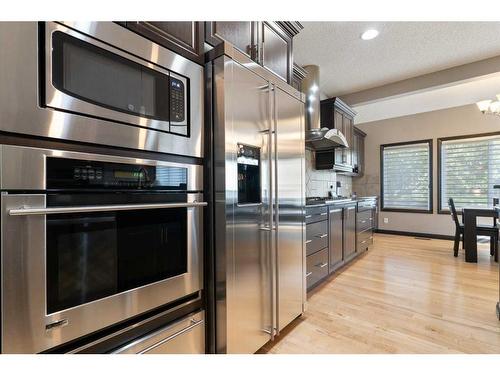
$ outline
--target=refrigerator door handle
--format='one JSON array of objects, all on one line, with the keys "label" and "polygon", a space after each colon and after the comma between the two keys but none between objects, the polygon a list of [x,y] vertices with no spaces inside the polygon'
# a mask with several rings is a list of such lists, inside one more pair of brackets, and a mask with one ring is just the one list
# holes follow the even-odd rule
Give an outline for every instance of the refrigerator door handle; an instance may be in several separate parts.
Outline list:
[{"label": "refrigerator door handle", "polygon": [[272,98],[273,102],[272,111],[272,120],[274,141],[273,144],[274,166],[274,200],[275,204],[274,209],[274,227],[273,225],[274,233],[274,250],[274,261],[275,263],[273,268],[274,276],[274,288],[275,292],[274,305],[274,317],[275,321],[274,328],[276,332],[276,335],[279,335],[279,261],[278,243],[279,239],[279,201],[278,178],[278,127],[276,95],[276,89],[274,85],[272,87]]},{"label": "refrigerator door handle", "polygon": [[274,224],[273,187],[273,149],[274,151],[273,142],[273,123],[272,118],[273,112],[273,106],[274,88],[270,82],[268,82],[268,95],[269,117],[268,146],[268,161],[269,207],[269,227],[270,229],[268,245],[268,252],[270,260],[271,304],[271,330],[270,328],[271,341],[273,341],[275,336],[275,310],[276,306],[275,281],[274,268],[275,270],[274,245],[275,226]]}]

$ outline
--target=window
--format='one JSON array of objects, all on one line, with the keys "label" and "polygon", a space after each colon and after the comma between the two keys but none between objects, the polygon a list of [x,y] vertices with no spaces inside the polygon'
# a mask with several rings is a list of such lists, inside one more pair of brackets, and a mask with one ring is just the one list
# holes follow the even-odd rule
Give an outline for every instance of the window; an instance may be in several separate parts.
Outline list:
[{"label": "window", "polygon": [[381,145],[381,204],[382,210],[392,211],[432,213],[432,140],[417,141],[393,144]]},{"label": "window", "polygon": [[453,198],[457,209],[465,207],[484,207],[492,204],[492,199],[499,193],[493,189],[493,185],[500,183],[500,134],[495,135],[446,138],[439,139],[439,211],[443,213],[448,212],[448,199]]}]

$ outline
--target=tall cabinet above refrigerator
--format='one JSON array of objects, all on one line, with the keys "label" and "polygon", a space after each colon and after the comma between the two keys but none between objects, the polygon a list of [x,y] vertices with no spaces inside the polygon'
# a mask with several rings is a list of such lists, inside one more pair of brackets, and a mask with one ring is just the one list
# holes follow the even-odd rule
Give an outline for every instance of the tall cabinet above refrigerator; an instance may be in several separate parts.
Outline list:
[{"label": "tall cabinet above refrigerator", "polygon": [[305,301],[304,242],[305,230],[304,215],[305,193],[304,96],[293,88],[229,46],[225,46],[206,66],[209,107],[212,111],[213,140],[212,144],[213,166],[214,202],[215,308],[215,345],[217,353],[253,353],[278,334],[291,321],[302,314]]}]

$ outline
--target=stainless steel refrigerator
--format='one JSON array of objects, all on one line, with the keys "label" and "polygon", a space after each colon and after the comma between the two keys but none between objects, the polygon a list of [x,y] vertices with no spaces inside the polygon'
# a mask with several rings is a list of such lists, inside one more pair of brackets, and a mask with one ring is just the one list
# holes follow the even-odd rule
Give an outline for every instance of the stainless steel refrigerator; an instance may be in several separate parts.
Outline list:
[{"label": "stainless steel refrigerator", "polygon": [[208,109],[213,131],[212,148],[213,162],[214,239],[215,273],[214,277],[215,301],[215,345],[217,353],[252,353],[279,334],[282,329],[303,312],[305,301],[305,259],[304,244],[305,230],[304,215],[305,195],[304,96],[286,83],[229,46],[212,53],[210,62],[206,64]]}]

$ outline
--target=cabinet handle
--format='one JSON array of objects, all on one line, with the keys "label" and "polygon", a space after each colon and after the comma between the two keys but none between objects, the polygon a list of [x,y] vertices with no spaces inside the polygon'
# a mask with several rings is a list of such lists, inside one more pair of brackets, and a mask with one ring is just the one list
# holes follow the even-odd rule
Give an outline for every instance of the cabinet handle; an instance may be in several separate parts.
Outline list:
[{"label": "cabinet handle", "polygon": [[325,263],[323,263],[316,265],[317,267],[322,268],[326,267],[328,264],[326,261]]},{"label": "cabinet handle", "polygon": [[306,240],[306,242],[304,243],[308,244],[312,242],[312,240]]},{"label": "cabinet handle", "polygon": [[323,238],[327,237],[328,234],[322,234],[321,235],[317,235],[315,236],[319,238]]},{"label": "cabinet handle", "polygon": [[312,275],[313,272],[309,272],[307,273],[306,274],[306,278]]},{"label": "cabinet handle", "polygon": [[306,215],[305,218],[307,219],[312,217],[312,215]]},{"label": "cabinet handle", "polygon": [[343,210],[341,209],[333,209],[335,210],[331,210],[328,212],[333,213],[340,212]]},{"label": "cabinet handle", "polygon": [[327,215],[326,211],[325,213],[320,213],[320,216],[326,216]]}]

